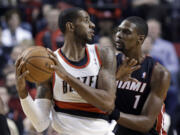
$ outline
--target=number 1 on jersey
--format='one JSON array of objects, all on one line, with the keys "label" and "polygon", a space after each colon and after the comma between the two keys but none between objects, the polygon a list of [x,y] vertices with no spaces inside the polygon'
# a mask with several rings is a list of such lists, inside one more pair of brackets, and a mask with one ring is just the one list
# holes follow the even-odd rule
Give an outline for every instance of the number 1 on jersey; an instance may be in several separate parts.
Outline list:
[{"label": "number 1 on jersey", "polygon": [[140,98],[141,95],[136,95],[135,98],[135,100],[133,108],[136,109],[139,102]]}]

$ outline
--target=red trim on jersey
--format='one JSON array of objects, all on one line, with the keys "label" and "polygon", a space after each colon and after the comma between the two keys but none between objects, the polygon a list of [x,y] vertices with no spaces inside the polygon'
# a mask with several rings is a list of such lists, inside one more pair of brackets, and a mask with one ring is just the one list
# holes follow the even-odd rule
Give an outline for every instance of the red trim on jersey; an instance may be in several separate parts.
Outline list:
[{"label": "red trim on jersey", "polygon": [[80,103],[68,102],[58,101],[54,100],[55,104],[59,107],[63,109],[69,109],[78,110],[90,112],[94,112],[103,114],[107,114],[106,113],[95,107],[87,103]]},{"label": "red trim on jersey", "polygon": [[102,60],[101,62],[100,56],[98,50],[97,45],[95,45],[95,50],[100,64],[101,67],[102,64]]},{"label": "red trim on jersey", "polygon": [[86,63],[87,64],[85,64],[81,66],[77,66],[70,63],[62,54],[59,48],[58,53],[60,56],[60,58],[61,56],[63,60],[69,65],[75,68],[82,69],[80,68],[85,68],[90,62],[89,52],[87,47],[85,48],[87,55],[87,59],[88,59]]},{"label": "red trim on jersey", "polygon": [[156,129],[159,134],[160,135],[167,135],[166,131],[163,129],[164,122],[163,115],[165,111],[165,105],[163,105],[161,109],[161,111],[158,116],[157,118]]}]

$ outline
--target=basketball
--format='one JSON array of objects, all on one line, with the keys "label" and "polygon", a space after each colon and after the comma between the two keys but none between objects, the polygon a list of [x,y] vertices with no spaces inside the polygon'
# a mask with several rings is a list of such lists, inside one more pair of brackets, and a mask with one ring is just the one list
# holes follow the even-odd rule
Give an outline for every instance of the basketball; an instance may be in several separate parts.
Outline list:
[{"label": "basketball", "polygon": [[50,69],[50,65],[52,65],[54,64],[53,60],[50,59],[49,56],[50,55],[46,48],[37,46],[35,46],[30,48],[29,48],[25,50],[22,54],[22,59],[25,63],[23,67],[22,68],[22,72],[29,70],[29,74],[26,75],[25,79],[29,81],[30,82],[36,83],[40,83],[45,81],[49,79],[52,75],[53,71]]}]

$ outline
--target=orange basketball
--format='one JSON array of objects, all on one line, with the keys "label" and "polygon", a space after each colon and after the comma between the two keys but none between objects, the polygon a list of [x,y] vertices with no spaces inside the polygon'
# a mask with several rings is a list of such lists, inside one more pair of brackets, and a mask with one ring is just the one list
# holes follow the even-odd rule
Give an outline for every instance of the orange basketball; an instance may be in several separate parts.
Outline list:
[{"label": "orange basketball", "polygon": [[30,48],[29,48],[25,50],[22,54],[23,59],[22,59],[25,63],[22,69],[22,72],[26,71],[24,70],[29,70],[29,74],[26,75],[26,80],[27,80],[34,83],[39,83],[43,82],[47,80],[51,77],[53,72],[50,68],[50,65],[52,65],[55,63],[49,57],[49,52],[45,49],[47,48],[35,46]]}]

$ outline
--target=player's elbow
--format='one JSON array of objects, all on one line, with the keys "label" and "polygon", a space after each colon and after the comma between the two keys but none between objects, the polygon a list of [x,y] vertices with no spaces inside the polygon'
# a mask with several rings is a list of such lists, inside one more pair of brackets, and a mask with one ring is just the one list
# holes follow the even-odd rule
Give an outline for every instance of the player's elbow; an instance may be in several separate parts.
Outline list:
[{"label": "player's elbow", "polygon": [[112,103],[108,103],[106,106],[105,112],[108,112],[109,113],[113,111],[115,105],[114,102],[110,102]]},{"label": "player's elbow", "polygon": [[108,100],[106,101],[104,111],[110,113],[112,112],[115,106],[115,97],[116,96],[112,97]]},{"label": "player's elbow", "polygon": [[138,130],[143,133],[149,133],[147,132],[151,129],[147,127],[143,127]]},{"label": "player's elbow", "polygon": [[140,126],[139,129],[140,132],[145,133],[149,132],[153,126],[154,122],[153,124],[152,120],[149,120],[144,123],[146,124],[142,124],[145,126]]}]

